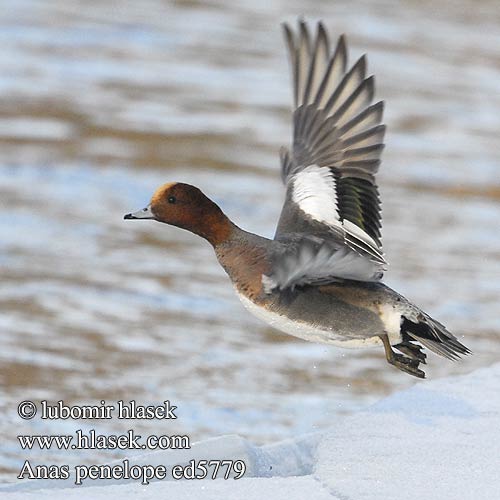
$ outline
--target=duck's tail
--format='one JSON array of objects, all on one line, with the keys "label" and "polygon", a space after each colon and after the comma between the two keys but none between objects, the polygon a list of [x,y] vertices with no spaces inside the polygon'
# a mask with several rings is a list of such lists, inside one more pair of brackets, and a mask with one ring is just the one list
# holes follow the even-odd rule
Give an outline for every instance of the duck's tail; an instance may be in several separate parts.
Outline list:
[{"label": "duck's tail", "polygon": [[438,322],[422,311],[419,310],[417,314],[413,315],[408,315],[411,317],[402,316],[401,331],[403,337],[403,341],[409,341],[413,340],[417,341],[435,353],[451,360],[455,360],[465,355],[473,353],[455,337],[452,333],[447,330],[445,326]]}]

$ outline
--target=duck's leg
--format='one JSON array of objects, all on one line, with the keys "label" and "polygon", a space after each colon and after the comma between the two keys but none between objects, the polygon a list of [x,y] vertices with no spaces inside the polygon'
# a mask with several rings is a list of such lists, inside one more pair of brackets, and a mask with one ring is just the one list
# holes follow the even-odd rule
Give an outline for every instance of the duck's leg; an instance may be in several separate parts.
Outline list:
[{"label": "duck's leg", "polygon": [[425,374],[422,370],[418,369],[418,367],[421,361],[420,359],[416,359],[414,356],[410,357],[404,356],[403,354],[395,353],[392,348],[387,335],[385,334],[380,336],[384,346],[386,357],[388,363],[407,373],[419,378],[425,378]]}]

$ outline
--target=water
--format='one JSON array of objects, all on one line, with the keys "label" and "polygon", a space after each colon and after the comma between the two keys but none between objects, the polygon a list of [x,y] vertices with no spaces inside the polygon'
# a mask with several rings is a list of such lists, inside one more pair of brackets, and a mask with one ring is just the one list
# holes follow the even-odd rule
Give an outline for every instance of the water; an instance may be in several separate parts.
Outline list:
[{"label": "water", "polygon": [[60,433],[94,427],[103,432],[125,432],[131,423],[115,420],[90,423],[20,421],[15,406],[24,399],[93,403],[135,399],[145,404],[158,404],[168,398],[180,408],[175,423],[137,422],[132,425],[139,433],[189,434],[192,440],[235,432],[259,444],[332,426],[337,418],[417,381],[387,366],[381,350],[352,351],[305,343],[274,331],[244,311],[209,246],[202,240],[178,229],[144,221],[122,221],[123,213],[143,207],[158,184],[174,180],[194,183],[218,202],[233,220],[245,229],[271,237],[284,198],[278,172],[278,146],[289,143],[291,88],[279,23],[301,15],[324,19],[331,33],[348,35],[352,60],[367,51],[370,70],[377,75],[377,97],[386,100],[387,145],[379,178],[384,210],[384,246],[391,266],[385,280],[448,325],[476,354],[457,364],[430,355],[427,376],[433,378],[468,372],[498,360],[500,352],[500,265],[498,132],[500,128],[500,10],[495,2],[362,2],[198,1],[102,3],[25,0],[0,10],[0,148],[0,230],[1,440],[0,470],[4,481],[12,481],[28,454],[39,463],[103,462],[116,455],[93,452],[22,452],[14,437],[19,432]]}]

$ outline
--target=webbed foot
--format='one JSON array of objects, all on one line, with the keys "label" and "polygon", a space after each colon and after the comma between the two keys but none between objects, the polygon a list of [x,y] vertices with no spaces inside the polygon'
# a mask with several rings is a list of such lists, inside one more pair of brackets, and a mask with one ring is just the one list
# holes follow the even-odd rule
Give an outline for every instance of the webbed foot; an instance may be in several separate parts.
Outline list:
[{"label": "webbed foot", "polygon": [[409,342],[403,342],[394,346],[398,350],[410,358],[418,361],[423,364],[426,364],[426,354],[422,351],[422,347],[416,344],[411,344],[413,343]]}]

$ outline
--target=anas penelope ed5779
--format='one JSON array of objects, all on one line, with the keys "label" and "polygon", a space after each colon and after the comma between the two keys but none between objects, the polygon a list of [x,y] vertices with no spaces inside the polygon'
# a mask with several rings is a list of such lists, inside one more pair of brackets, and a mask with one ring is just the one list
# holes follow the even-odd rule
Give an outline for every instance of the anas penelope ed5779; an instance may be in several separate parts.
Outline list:
[{"label": "anas penelope ed5779", "polygon": [[268,239],[242,230],[231,221],[216,204],[195,187],[184,183],[169,183],[158,188],[147,208],[126,215],[124,219],[152,219],[188,230],[206,239],[214,248],[218,260],[229,276],[241,301],[254,314],[279,330],[306,340],[348,347],[383,345],[387,361],[404,372],[422,378],[426,377],[418,365],[427,362],[423,347],[449,359],[455,359],[470,352],[451,332],[408,300],[381,282],[386,265],[381,244],[381,220],[379,196],[375,178],[383,148],[385,127],[382,123],[383,102],[372,103],[374,96],[374,78],[366,75],[365,55],[348,69],[345,37],[341,36],[333,49],[323,25],[319,22],[313,37],[304,21],[299,23],[297,33],[284,24],[284,32],[291,63],[294,90],[293,143],[291,149],[281,149],[281,175],[286,188],[286,197],[274,239]]}]

